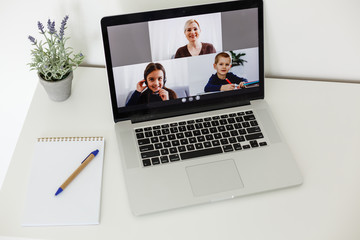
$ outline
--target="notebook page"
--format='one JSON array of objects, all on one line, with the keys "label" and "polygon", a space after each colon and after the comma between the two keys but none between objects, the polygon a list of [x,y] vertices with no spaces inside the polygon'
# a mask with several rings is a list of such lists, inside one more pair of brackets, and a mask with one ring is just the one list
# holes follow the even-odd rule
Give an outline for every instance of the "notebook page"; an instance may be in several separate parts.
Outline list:
[{"label": "notebook page", "polygon": [[[28,190],[24,210],[23,226],[70,225],[78,225],[99,224],[101,192],[104,148],[104,139],[101,137],[97,138],[89,137],[87,138],[46,138],[39,139],[35,144],[34,153],[28,186]],[[65,180],[78,168],[81,163],[90,153],[98,148],[99,153],[59,195],[55,196],[56,191]]]}]

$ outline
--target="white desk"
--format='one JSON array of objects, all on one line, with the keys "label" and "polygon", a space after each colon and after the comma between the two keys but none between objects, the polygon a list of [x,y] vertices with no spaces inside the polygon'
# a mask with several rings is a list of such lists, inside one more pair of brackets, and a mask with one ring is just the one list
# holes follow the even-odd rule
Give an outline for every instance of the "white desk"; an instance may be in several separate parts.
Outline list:
[{"label": "white desk", "polygon": [[[192,207],[139,217],[135,217],[130,213],[116,141],[105,69],[80,68],[75,72],[72,97],[62,103],[56,103],[49,100],[41,86],[37,88],[14,153],[0,196],[0,236],[12,236],[42,239],[203,239],[272,239],[276,240],[333,239],[360,239],[360,106],[360,84],[352,84],[270,79],[266,79],[266,98],[293,152],[304,177],[304,184],[298,187],[275,191],[216,203]],[[101,214],[101,223],[95,226],[67,227],[22,227],[21,223],[34,144],[37,137],[47,136],[104,136],[106,140],[103,179]]]}]

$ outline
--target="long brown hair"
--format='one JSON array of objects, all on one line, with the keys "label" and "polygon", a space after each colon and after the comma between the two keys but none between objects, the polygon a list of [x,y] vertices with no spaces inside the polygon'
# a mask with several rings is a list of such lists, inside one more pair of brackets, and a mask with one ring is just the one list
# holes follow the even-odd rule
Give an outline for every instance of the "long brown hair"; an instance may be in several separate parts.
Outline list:
[{"label": "long brown hair", "polygon": [[144,78],[146,82],[147,80],[147,76],[152,72],[156,70],[161,70],[163,72],[164,78],[164,84],[165,86],[166,78],[166,74],[165,69],[162,64],[158,63],[149,63],[145,69],[144,72]]},{"label": "long brown hair", "polygon": [[[152,72],[156,70],[161,70],[163,73],[164,78],[163,83],[163,89],[169,92],[169,99],[177,99],[177,95],[174,91],[170,89],[165,87],[166,79],[166,74],[165,69],[162,64],[158,63],[149,63],[146,67],[144,71],[144,78],[147,84],[147,76]],[[143,93],[146,94],[147,102],[149,102],[149,101],[151,90],[150,91],[149,88]]]}]

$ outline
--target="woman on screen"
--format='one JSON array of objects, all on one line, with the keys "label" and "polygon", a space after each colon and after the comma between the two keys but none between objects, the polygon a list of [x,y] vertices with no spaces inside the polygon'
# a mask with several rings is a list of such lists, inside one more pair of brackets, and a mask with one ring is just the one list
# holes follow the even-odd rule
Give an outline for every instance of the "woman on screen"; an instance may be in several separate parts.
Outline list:
[{"label": "woman on screen", "polygon": [[166,75],[164,67],[159,63],[149,63],[144,71],[144,79],[138,82],[136,86],[136,89],[127,103],[126,106],[141,104],[147,104],[145,103],[164,101],[172,99],[176,99],[177,97],[176,93],[172,90],[165,87],[166,79]]},{"label": "woman on screen", "polygon": [[188,41],[188,44],[182,47],[181,47],[176,51],[175,58],[179,58],[186,57],[195,56],[212,53],[216,53],[216,51],[214,47],[211,43],[205,43],[200,41],[199,39],[201,32],[200,26],[198,22],[194,19],[189,19],[191,20],[186,21],[184,28],[184,34]]}]

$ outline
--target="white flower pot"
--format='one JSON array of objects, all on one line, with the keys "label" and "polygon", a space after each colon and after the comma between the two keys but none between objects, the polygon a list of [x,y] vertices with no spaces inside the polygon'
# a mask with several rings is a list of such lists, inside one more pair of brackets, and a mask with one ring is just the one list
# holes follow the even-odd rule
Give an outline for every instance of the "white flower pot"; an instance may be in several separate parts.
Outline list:
[{"label": "white flower pot", "polygon": [[41,78],[39,74],[38,74],[40,82],[43,86],[47,93],[50,99],[57,102],[61,102],[64,101],[70,97],[71,93],[71,89],[73,76],[73,72],[69,72],[71,73],[64,79],[57,81],[47,81]]}]

